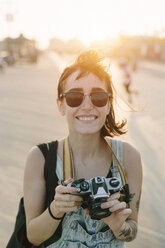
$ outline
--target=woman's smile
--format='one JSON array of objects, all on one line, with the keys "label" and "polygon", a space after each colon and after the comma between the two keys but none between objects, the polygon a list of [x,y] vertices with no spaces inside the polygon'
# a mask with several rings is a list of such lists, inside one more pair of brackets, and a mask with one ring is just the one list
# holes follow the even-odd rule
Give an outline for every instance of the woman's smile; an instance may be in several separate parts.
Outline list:
[{"label": "woman's smile", "polygon": [[77,119],[82,122],[87,123],[89,123],[94,121],[99,117],[95,115],[79,115],[75,117],[77,118],[75,119]]}]

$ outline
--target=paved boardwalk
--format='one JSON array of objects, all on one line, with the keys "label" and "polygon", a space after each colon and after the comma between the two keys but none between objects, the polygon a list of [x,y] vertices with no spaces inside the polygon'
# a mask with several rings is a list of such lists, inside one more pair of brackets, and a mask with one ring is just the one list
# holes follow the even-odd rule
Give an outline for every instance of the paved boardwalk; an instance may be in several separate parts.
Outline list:
[{"label": "paved boardwalk", "polygon": [[[6,68],[5,72],[0,74],[0,193],[1,197],[0,220],[0,247],[4,248],[11,233],[12,232],[19,200],[22,195],[23,173],[26,157],[29,150],[35,144],[63,137],[67,133],[66,120],[59,115],[56,105],[56,88],[60,72],[64,66],[72,60],[67,56],[48,54],[43,55],[37,65],[31,65],[19,64],[13,67]],[[164,143],[165,137],[164,131],[165,117],[165,101],[164,97],[165,93],[165,83],[164,85],[165,72],[155,64],[150,65],[143,65],[139,67],[137,72],[134,76],[134,86],[139,92],[139,96],[133,96],[133,105],[142,111],[136,113],[126,112],[125,114],[128,118],[128,134],[122,138],[132,143],[141,153],[143,161],[144,178],[143,183],[143,190],[139,220],[139,232],[136,240],[127,245],[127,247],[138,248],[140,247],[145,248],[163,248],[165,241],[165,217],[164,213],[165,195],[164,190],[165,174],[165,170],[163,166],[165,161],[164,157],[165,149]],[[121,95],[125,98],[125,94],[118,82],[120,82],[119,72],[114,65],[114,80],[117,88],[121,89]]]}]

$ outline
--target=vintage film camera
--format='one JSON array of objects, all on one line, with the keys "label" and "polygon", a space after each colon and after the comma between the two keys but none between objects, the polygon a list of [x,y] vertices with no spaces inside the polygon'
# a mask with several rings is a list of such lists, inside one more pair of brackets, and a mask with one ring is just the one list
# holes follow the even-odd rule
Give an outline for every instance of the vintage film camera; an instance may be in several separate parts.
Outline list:
[{"label": "vintage film camera", "polygon": [[89,209],[89,213],[92,219],[94,219],[99,220],[108,216],[111,214],[108,207],[108,209],[103,209],[100,207],[101,203],[106,202],[106,199],[112,194],[120,191],[122,187],[122,183],[121,180],[115,177],[110,178],[100,177],[95,177],[89,180],[86,180],[83,178],[76,180],[73,182],[68,184],[67,186],[70,187],[76,187],[79,191],[73,195],[78,195],[82,197],[83,199],[82,207],[84,208],[88,208]]}]

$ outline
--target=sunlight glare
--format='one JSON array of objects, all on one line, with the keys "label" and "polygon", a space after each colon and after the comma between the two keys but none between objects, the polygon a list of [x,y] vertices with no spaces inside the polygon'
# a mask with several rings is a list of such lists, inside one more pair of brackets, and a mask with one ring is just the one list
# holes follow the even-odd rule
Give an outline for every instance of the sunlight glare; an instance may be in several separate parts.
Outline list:
[{"label": "sunlight glare", "polygon": [[[120,33],[132,35],[150,33],[154,32],[154,30],[162,28],[165,20],[164,10],[163,5],[161,8],[161,0],[157,0],[159,8],[159,14],[155,16],[155,4],[151,1],[147,0],[143,2],[143,8],[138,0],[115,0],[82,0],[84,1],[76,0],[42,0],[18,0],[18,8],[14,15],[14,21],[10,24],[10,28],[8,27],[6,22],[3,23],[0,35],[3,36],[16,36],[22,33],[28,37],[37,39],[42,47],[45,47],[48,43],[50,38],[58,38],[66,41],[75,37],[83,42],[86,47],[93,41],[102,41],[108,37],[116,37],[120,35]],[[150,5],[150,15],[146,15],[148,8]]]}]

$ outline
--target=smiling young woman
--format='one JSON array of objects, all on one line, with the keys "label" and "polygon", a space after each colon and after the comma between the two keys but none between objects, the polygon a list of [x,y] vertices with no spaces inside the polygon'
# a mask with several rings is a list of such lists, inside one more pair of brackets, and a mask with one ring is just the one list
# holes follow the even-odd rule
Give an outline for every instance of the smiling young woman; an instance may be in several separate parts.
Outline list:
[{"label": "smiling young woman", "polygon": [[[124,129],[125,121],[116,124],[113,103],[113,90],[111,78],[102,62],[102,58],[93,50],[89,50],[79,55],[75,63],[65,69],[59,80],[58,89],[58,96],[57,103],[61,114],[66,116],[69,133],[69,144],[72,154],[74,165],[74,178],[69,178],[65,180],[64,185],[56,185],[52,199],[49,205],[45,204],[48,192],[46,187],[47,183],[44,177],[44,144],[33,147],[28,156],[26,165],[24,181],[24,194],[26,218],[27,233],[29,241],[35,245],[40,245],[51,248],[64,247],[72,248],[97,247],[124,247],[124,241],[132,241],[136,236],[137,232],[138,212],[137,205],[139,206],[142,178],[142,170],[139,152],[130,144],[114,139],[114,136],[118,136],[125,133]],[[82,178],[89,180],[96,177],[110,178],[115,176],[120,179],[120,174],[113,155],[112,151],[109,146],[106,139],[108,139],[112,145],[113,151],[120,162],[127,180],[132,198],[129,204],[122,200],[120,192],[109,195],[104,203],[100,204],[101,209],[108,209],[109,215],[98,220],[92,219],[88,208],[82,209],[83,198],[79,195],[73,194],[78,191],[75,187],[67,187],[68,184],[74,180]],[[63,145],[65,138],[57,141],[57,158],[55,168],[55,180],[62,179]],[[58,239],[53,237],[57,236],[60,232]]]}]

